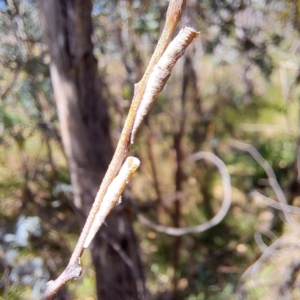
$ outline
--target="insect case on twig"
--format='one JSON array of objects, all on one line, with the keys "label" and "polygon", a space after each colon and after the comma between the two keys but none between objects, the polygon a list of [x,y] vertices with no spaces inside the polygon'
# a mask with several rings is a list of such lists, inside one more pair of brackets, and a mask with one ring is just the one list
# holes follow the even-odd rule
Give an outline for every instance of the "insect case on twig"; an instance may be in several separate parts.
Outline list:
[{"label": "insect case on twig", "polygon": [[186,48],[190,43],[199,33],[190,27],[184,27],[169,45],[163,54],[154,67],[149,77],[142,100],[137,112],[134,123],[131,135],[131,144],[133,144],[136,133],[139,127],[145,116],[150,109],[154,101],[163,88],[169,77],[174,66],[177,61],[183,54]]}]

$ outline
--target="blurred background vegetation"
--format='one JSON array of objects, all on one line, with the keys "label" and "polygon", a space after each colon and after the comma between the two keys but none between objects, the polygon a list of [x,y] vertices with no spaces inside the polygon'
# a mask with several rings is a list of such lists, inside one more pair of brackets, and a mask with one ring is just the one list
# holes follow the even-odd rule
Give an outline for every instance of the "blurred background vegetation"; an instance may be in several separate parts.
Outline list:
[{"label": "blurred background vegetation", "polygon": [[[263,168],[248,153],[232,148],[232,141],[237,140],[254,146],[270,165],[289,204],[300,207],[299,165],[300,79],[300,5],[298,0],[244,0],[237,1],[189,0],[180,27],[188,24],[200,31],[200,36],[177,64],[164,90],[159,96],[130,151],[141,159],[141,167],[130,183],[130,193],[140,211],[150,219],[165,226],[182,227],[200,224],[212,218],[220,208],[223,195],[220,176],[214,166],[207,162],[189,163],[185,160],[192,154],[201,150],[214,152],[224,161],[231,175],[233,194],[232,205],[227,216],[219,225],[201,234],[191,234],[178,238],[155,232],[138,222],[132,209],[132,220],[140,245],[147,286],[152,299],[276,299],[281,295],[287,299],[299,299],[299,239],[297,211],[292,215],[293,222],[288,222],[280,209],[276,209],[253,191],[258,191],[267,197],[278,200]],[[50,60],[40,23],[38,4],[32,0],[0,0],[0,66],[0,226],[0,299],[37,299],[49,278],[54,278],[65,268],[80,231],[80,225],[72,204],[72,191],[66,158],[62,146],[56,109],[48,67]],[[116,0],[112,1],[94,0],[92,14],[94,29],[92,40],[105,95],[109,108],[111,136],[116,145],[133,93],[133,86],[141,77],[161,32],[168,1]],[[94,273],[89,253],[83,255],[83,273],[80,279],[68,284],[66,299],[96,299]],[[245,272],[251,266],[251,272]]]}]

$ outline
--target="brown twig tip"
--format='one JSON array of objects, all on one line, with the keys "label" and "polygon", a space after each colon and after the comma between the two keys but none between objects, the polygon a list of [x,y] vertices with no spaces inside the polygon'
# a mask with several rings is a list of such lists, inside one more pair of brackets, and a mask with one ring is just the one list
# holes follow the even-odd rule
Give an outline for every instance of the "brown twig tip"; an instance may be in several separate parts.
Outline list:
[{"label": "brown twig tip", "polygon": [[166,18],[169,18],[174,20],[172,21],[177,21],[177,23],[179,19],[180,20],[182,13],[186,5],[186,0],[171,0],[169,6],[168,10],[167,11]]}]

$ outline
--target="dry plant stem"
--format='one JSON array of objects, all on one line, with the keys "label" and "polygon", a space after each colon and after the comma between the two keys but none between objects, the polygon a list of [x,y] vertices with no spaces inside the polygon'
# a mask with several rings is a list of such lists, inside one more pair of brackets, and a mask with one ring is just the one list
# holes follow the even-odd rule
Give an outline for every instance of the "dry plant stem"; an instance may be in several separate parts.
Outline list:
[{"label": "dry plant stem", "polygon": [[102,224],[105,222],[105,219],[118,202],[121,201],[121,195],[126,186],[131,178],[133,174],[140,165],[140,161],[135,157],[130,156],[126,160],[121,169],[119,173],[113,180],[109,186],[101,204],[100,208],[97,213],[94,221],[87,236],[84,244],[84,248],[88,248],[92,240]]},{"label": "dry plant stem", "polygon": [[231,189],[230,176],[227,169],[225,163],[212,153],[208,152],[198,152],[191,156],[190,161],[196,161],[201,159],[205,159],[211,161],[218,169],[220,173],[222,178],[223,190],[224,195],[222,204],[220,209],[218,213],[210,220],[204,223],[197,226],[185,227],[182,228],[168,227],[161,225],[156,224],[145,217],[141,213],[137,213],[138,220],[143,224],[149,227],[158,232],[159,232],[174,236],[180,236],[192,233],[200,233],[205,231],[215,226],[223,220],[227,213],[231,205]]},{"label": "dry plant stem", "polygon": [[[286,234],[283,235],[276,240],[270,245],[266,247],[260,258],[243,273],[241,277],[237,286],[237,299],[241,300],[247,298],[243,294],[245,288],[243,284],[247,279],[251,279],[254,283],[262,267],[264,262],[271,258],[272,256],[277,255],[281,252],[291,251],[290,254],[293,255],[292,253],[297,249],[299,249],[298,245],[293,243],[296,243],[293,237],[298,236],[299,232],[297,224],[296,226],[292,225],[293,226],[291,235],[288,239],[292,247],[287,246],[286,238]],[[282,298],[277,298],[280,299]]]},{"label": "dry plant stem", "polygon": [[263,261],[267,260],[269,258],[279,249],[282,244],[282,242],[285,237],[284,235],[283,235],[274,242],[269,246],[268,246],[262,254],[260,258],[243,273],[240,279],[241,282],[245,280],[249,277],[254,280],[258,273],[260,268],[261,268]]},{"label": "dry plant stem", "polygon": [[[142,80],[138,83],[139,87],[144,91],[145,87],[145,83],[146,83],[153,68],[163,54],[169,43],[181,18],[184,9],[186,4],[186,0],[171,0],[169,4],[168,9],[166,15],[166,22],[161,36],[159,40],[156,48],[151,58]],[[141,97],[144,94],[142,93]]]},{"label": "dry plant stem", "polygon": [[[264,170],[268,177],[270,185],[274,191],[280,204],[287,205],[287,201],[285,196],[278,182],[275,174],[272,168],[268,162],[264,159],[254,146],[234,140],[233,139],[230,143],[231,147],[238,150],[248,152]],[[293,217],[290,212],[287,212],[282,206],[282,211],[287,222],[291,224],[295,223],[295,219]]]},{"label": "dry plant stem", "polygon": [[258,231],[257,230],[254,234],[254,239],[259,248],[261,252],[264,252],[268,247],[264,241],[262,237],[262,233]]},{"label": "dry plant stem", "polygon": [[69,265],[77,262],[83,251],[83,245],[97,213],[100,207],[103,198],[110,184],[118,172],[123,161],[127,156],[129,149],[129,142],[134,120],[143,95],[148,78],[154,66],[159,59],[166,48],[179,21],[185,5],[185,1],[176,1],[170,1],[167,13],[166,23],[161,37],[145,73],[141,81],[135,85],[135,90],[134,95],[130,109],[116,149],[114,155],[102,182],[83,230],[72,256]]},{"label": "dry plant stem", "polygon": [[237,299],[241,300],[245,299],[243,282],[245,282],[249,277],[253,280],[262,264],[262,262],[272,256],[278,247],[279,247],[283,237],[281,237],[269,246],[266,249],[263,253],[261,257],[243,273],[239,281],[236,289]]},{"label": "dry plant stem", "polygon": [[156,199],[158,210],[158,220],[161,220],[163,216],[165,213],[165,208],[163,203],[162,200],[161,192],[159,184],[158,172],[157,171],[158,169],[156,165],[156,161],[154,153],[154,142],[153,133],[150,125],[149,124],[148,120],[146,118],[147,130],[147,136],[146,140],[148,148],[148,150],[149,162],[151,167],[153,180],[154,182],[154,186],[156,193],[156,195],[157,199]]},{"label": "dry plant stem", "polygon": [[[59,277],[54,281],[50,281],[47,283],[45,291],[41,298],[42,299],[52,299],[60,288],[68,281],[79,276],[81,272],[80,262],[80,258],[84,250],[84,246],[86,239],[93,224],[107,190],[113,180],[119,171],[122,163],[128,154],[132,129],[137,112],[142,100],[148,79],[152,72],[154,67],[161,57],[168,45],[180,19],[185,6],[185,0],[171,0],[168,9],[166,17],[166,23],[163,32],[145,73],[141,81],[135,85],[134,95],[131,106],[114,155],[102,182],[86,222],[71,257],[68,265]],[[191,36],[188,43],[187,42],[181,50],[183,52],[186,48],[199,33],[194,32]]]},{"label": "dry plant stem", "polygon": [[139,106],[145,89],[146,83],[154,66],[159,59],[166,48],[179,21],[185,5],[185,1],[171,1],[168,9],[166,23],[161,37],[145,73],[142,79],[135,87],[135,91],[131,106],[114,155],[102,182],[94,202],[88,218],[72,256],[69,265],[72,264],[77,263],[79,258],[82,254],[83,250],[83,245],[90,229],[101,204],[103,198],[110,184],[118,172],[123,161],[127,156],[129,148],[129,142],[133,124]]},{"label": "dry plant stem", "polygon": [[136,133],[145,116],[150,109],[158,94],[160,93],[169,77],[174,66],[178,59],[183,55],[184,51],[194,38],[198,36],[199,33],[189,27],[186,27],[179,32],[179,33],[170,44],[156,64],[154,66],[150,75],[148,79],[142,99],[137,111],[132,130],[131,138],[131,142],[133,145]]},{"label": "dry plant stem", "polygon": [[[180,111],[178,120],[179,126],[178,130],[174,133],[173,138],[173,148],[175,152],[176,161],[175,174],[175,186],[176,200],[173,204],[172,222],[173,227],[180,228],[181,219],[182,211],[182,204],[180,200],[181,196],[183,192],[184,173],[183,169],[185,156],[185,146],[184,139],[186,124],[186,104],[188,81],[187,77],[187,73],[185,72],[187,59],[185,59],[183,69],[182,84],[181,88]],[[178,299],[178,295],[179,268],[180,252],[182,244],[182,239],[179,235],[173,239],[172,254],[172,262],[173,270],[174,274],[172,280],[173,296],[174,300]]]}]

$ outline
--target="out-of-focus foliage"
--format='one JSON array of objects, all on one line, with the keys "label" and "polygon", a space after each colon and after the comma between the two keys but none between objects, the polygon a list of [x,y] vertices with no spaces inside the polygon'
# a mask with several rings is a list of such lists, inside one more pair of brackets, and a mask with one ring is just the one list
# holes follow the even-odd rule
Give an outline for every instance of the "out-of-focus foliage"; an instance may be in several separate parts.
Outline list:
[{"label": "out-of-focus foliage", "polygon": [[[263,289],[260,283],[280,271],[283,276],[288,273],[293,263],[293,258],[286,266],[284,256],[277,265],[271,256],[254,283],[239,281],[246,268],[256,262],[261,252],[254,238],[259,231],[269,236],[261,238],[267,247],[281,234],[293,238],[282,219],[281,213],[252,198],[249,193],[256,189],[270,197],[276,198],[262,168],[247,154],[237,152],[230,148],[230,140],[237,139],[255,146],[272,167],[290,204],[299,205],[299,184],[297,178],[297,153],[299,146],[299,56],[300,48],[299,3],[295,0],[201,1],[189,0],[180,26],[191,25],[201,32],[200,37],[177,65],[164,91],[158,98],[145,124],[140,130],[136,144],[132,146],[132,153],[138,155],[142,161],[140,173],[133,178],[132,194],[140,210],[150,218],[168,226],[190,226],[205,222],[218,211],[222,197],[219,175],[213,166],[204,162],[193,164],[184,161],[189,155],[200,150],[214,151],[226,162],[232,178],[233,204],[228,215],[221,224],[204,233],[188,235],[178,239],[154,232],[134,221],[141,245],[149,289],[154,299],[160,299],[176,290],[178,299],[232,299],[234,292],[243,290],[251,299],[268,299],[268,292],[275,285],[280,286],[280,282],[270,281]],[[72,195],[65,158],[61,149],[57,118],[48,71],[49,56],[43,40],[37,5],[34,1],[11,0],[0,3],[1,16],[0,21],[1,38],[0,57],[0,152],[0,193],[1,197],[0,262],[1,273],[0,294],[3,299],[31,299],[37,296],[48,277],[56,277],[66,264],[79,231],[79,219],[72,210]],[[133,84],[140,79],[161,32],[168,1],[98,1],[94,2],[93,12],[95,53],[99,63],[99,71],[106,86],[106,95],[110,110],[112,135],[116,142],[127,112],[133,92]],[[79,288],[76,283],[69,286],[73,299],[92,298],[93,273],[87,270]],[[176,158],[182,154],[184,158],[180,165],[176,164]],[[175,214],[176,201],[180,212]],[[180,258],[173,258],[177,250]],[[177,183],[178,166],[181,170]]]},{"label": "out-of-focus foliage", "polygon": [[[0,1],[0,27],[1,33],[0,62],[1,66],[0,85],[0,148],[1,156],[0,172],[1,176],[0,191],[0,238],[1,242],[0,251],[0,272],[1,276],[0,291],[1,299],[37,299],[50,277],[56,276],[64,265],[64,259],[70,254],[69,247],[73,240],[72,235],[78,223],[71,217],[73,213],[69,203],[70,192],[65,192],[62,187],[69,184],[69,177],[67,173],[65,158],[61,150],[60,139],[57,128],[57,116],[51,89],[48,67],[49,57],[45,44],[42,40],[42,32],[36,3],[31,1]],[[59,227],[63,228],[65,233],[56,231]]]}]

